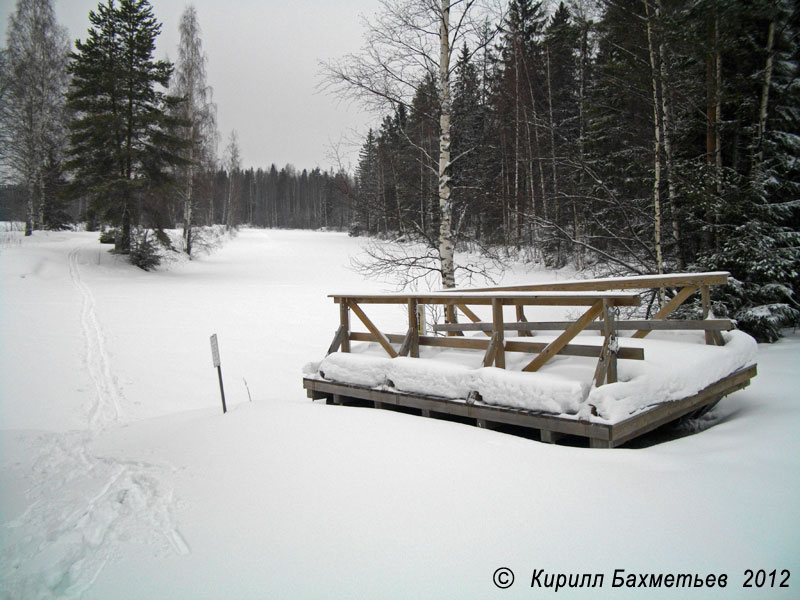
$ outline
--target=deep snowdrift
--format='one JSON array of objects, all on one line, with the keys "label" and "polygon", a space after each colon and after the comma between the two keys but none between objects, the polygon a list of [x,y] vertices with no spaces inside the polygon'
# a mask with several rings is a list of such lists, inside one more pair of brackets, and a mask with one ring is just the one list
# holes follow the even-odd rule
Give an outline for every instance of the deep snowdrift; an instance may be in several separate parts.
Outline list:
[{"label": "deep snowdrift", "polygon": [[[603,573],[603,588],[559,589],[558,598],[683,598],[684,590],[611,589],[614,568],[639,573],[727,573],[728,588],[692,590],[690,597],[795,598],[800,582],[799,451],[800,337],[796,334],[758,350],[759,375],[750,388],[726,398],[703,423],[703,433],[638,450],[593,451],[548,445],[462,425],[378,410],[328,406],[307,400],[300,382],[302,365],[325,354],[338,322],[338,309],[325,295],[340,287],[381,291],[384,285],[363,280],[345,267],[360,242],[341,234],[288,231],[244,231],[215,254],[146,274],[107,254],[93,233],[39,233],[0,248],[0,598],[532,598],[553,592],[529,587],[533,573]],[[742,589],[745,569],[790,569],[789,589]],[[218,333],[229,411],[223,417],[207,337]],[[491,576],[499,566],[514,570],[517,582],[508,590],[496,589]],[[387,330],[403,331],[405,314],[389,311],[376,317]],[[509,283],[554,277],[520,268],[505,279]]]}]

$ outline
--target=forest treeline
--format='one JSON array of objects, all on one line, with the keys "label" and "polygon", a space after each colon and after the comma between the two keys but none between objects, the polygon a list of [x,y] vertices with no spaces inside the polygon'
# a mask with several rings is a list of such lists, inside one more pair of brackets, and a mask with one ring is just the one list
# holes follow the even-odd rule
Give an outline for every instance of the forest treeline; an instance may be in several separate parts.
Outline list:
[{"label": "forest treeline", "polygon": [[[735,314],[741,322],[797,323],[796,295],[800,287],[800,75],[798,3],[775,0],[613,0],[561,3],[548,14],[542,2],[512,0],[501,22],[486,26],[498,34],[478,51],[465,43],[453,58],[451,166],[453,236],[456,244],[477,241],[486,246],[525,248],[551,266],[601,264],[603,273],[655,273],[685,270],[728,270],[736,280],[717,306],[718,313]],[[409,103],[395,103],[379,127],[366,135],[357,165],[353,229],[371,234],[407,235],[436,247],[440,218],[436,159],[440,141],[439,114],[441,87],[430,72]]]},{"label": "forest treeline", "polygon": [[[659,243],[664,262],[679,269],[700,261],[722,269],[756,251],[774,268],[797,268],[786,251],[797,245],[798,216],[799,167],[797,10],[777,2],[643,2],[639,0],[602,2],[596,21],[561,4],[549,18],[539,2],[513,0],[503,24],[499,44],[476,58],[463,46],[456,62],[453,104],[452,174],[457,238],[507,246],[531,246],[551,264],[584,263],[588,255],[609,260],[628,272],[655,271]],[[437,156],[436,87],[431,79],[408,107],[400,104],[364,142],[356,173],[355,226],[369,234],[398,232],[434,238],[438,233],[437,176],[426,157]]]},{"label": "forest treeline", "polygon": [[772,324],[772,329],[798,319],[796,295],[800,289],[800,13],[798,0],[571,0],[560,4],[513,0],[501,6],[479,0],[381,0],[362,55],[328,66],[330,84],[380,108],[383,118],[364,138],[354,172],[270,167],[244,169],[234,131],[222,156],[196,11],[188,5],[182,18],[177,62],[157,61],[152,56],[161,27],[146,0],[107,0],[90,13],[88,37],[71,47],[47,0],[18,0],[0,59],[0,153],[13,184],[2,189],[4,211],[23,202],[27,232],[75,221],[114,229],[116,250],[130,253],[143,239],[137,232],[183,226],[185,252],[191,253],[194,228],[205,225],[341,229],[350,233],[418,243],[437,260],[443,286],[453,286],[458,267],[453,251],[466,244],[522,252],[548,265],[601,269],[608,273],[659,273],[676,270],[728,270],[735,278],[716,312]]}]

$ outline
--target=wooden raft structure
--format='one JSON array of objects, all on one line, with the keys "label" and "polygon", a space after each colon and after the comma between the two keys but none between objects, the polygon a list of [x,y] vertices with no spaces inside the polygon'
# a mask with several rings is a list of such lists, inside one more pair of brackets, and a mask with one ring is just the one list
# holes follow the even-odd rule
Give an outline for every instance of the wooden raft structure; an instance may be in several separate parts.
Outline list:
[{"label": "wooden raft structure", "polygon": [[[505,368],[507,352],[528,354],[532,357],[522,370],[534,373],[556,355],[597,357],[592,384],[596,386],[617,382],[617,360],[644,360],[643,348],[621,346],[619,331],[634,331],[632,338],[643,338],[655,330],[703,330],[707,344],[724,345],[720,332],[734,329],[732,320],[711,318],[709,286],[726,284],[730,273],[716,272],[610,278],[423,293],[395,293],[362,295],[336,294],[330,296],[340,309],[340,323],[328,352],[350,352],[350,341],[377,342],[389,357],[407,356],[418,358],[420,345],[483,351],[482,366]],[[683,416],[701,414],[711,408],[723,397],[748,385],[757,370],[754,365],[730,374],[688,398],[655,405],[615,424],[580,420],[571,415],[556,415],[483,403],[475,392],[465,399],[455,399],[390,390],[306,377],[303,384],[310,399],[324,399],[333,404],[368,402],[377,408],[404,407],[424,415],[457,418],[487,428],[510,425],[538,430],[542,441],[552,443],[567,435],[588,438],[589,446],[595,448],[613,448]],[[365,313],[363,304],[397,304],[407,306],[408,328],[405,334],[383,333]],[[631,290],[650,290],[659,288],[675,290],[671,299],[650,319],[620,320],[619,308],[639,305],[640,294]],[[583,308],[582,314],[573,321],[527,321],[525,311],[526,306],[566,306]],[[703,319],[698,320],[667,320],[668,316],[698,291],[701,299]],[[432,330],[448,335],[425,335],[420,325],[424,305],[441,305],[444,309],[445,323],[433,325]],[[562,331],[550,342],[540,342],[506,338],[505,332],[516,332],[516,338],[531,337],[537,331]],[[601,346],[575,343],[576,336],[583,330],[598,330],[604,338]],[[472,310],[473,306],[491,307],[491,321],[484,321]],[[365,326],[367,332],[351,331],[351,312]],[[502,309],[507,306],[515,307],[516,321],[505,322]],[[482,331],[486,337],[463,337],[466,331]],[[469,322],[457,322],[457,312],[461,312]]]}]

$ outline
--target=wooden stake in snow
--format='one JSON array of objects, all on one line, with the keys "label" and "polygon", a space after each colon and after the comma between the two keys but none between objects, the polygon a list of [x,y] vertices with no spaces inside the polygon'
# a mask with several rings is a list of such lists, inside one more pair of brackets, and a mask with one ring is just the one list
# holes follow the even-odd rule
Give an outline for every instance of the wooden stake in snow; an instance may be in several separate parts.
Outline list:
[{"label": "wooden stake in snow", "polygon": [[223,410],[223,415],[227,412],[222,375],[221,370],[221,365],[218,346],[217,335],[213,334],[210,338],[213,364],[217,369]]}]

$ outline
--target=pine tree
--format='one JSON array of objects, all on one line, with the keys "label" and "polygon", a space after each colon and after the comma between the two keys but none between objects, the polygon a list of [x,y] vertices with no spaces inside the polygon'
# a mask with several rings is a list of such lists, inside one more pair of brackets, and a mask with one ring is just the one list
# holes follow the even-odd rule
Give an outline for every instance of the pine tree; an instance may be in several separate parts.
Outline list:
[{"label": "pine tree", "polygon": [[0,87],[2,94],[0,105],[0,159],[9,169],[19,185],[23,186],[27,194],[26,235],[41,227],[58,228],[68,219],[55,193],[60,176],[61,156],[66,137],[63,95],[67,86],[67,62],[69,44],[65,29],[57,24],[51,0],[18,0],[15,13],[9,18],[6,47],[0,67]]},{"label": "pine tree", "polygon": [[176,134],[177,120],[168,114],[178,101],[158,89],[168,87],[172,66],[170,62],[153,60],[156,39],[161,29],[147,0],[110,0],[89,14],[91,26],[87,40],[76,42],[76,51],[71,55],[70,72],[72,76],[67,103],[76,115],[70,124],[71,135],[68,166],[74,173],[73,194],[90,196],[94,208],[104,219],[122,228],[114,247],[121,252],[131,252],[131,224],[140,221],[145,207],[143,200],[148,188],[168,178],[167,169],[182,163],[179,153],[183,144]]}]

